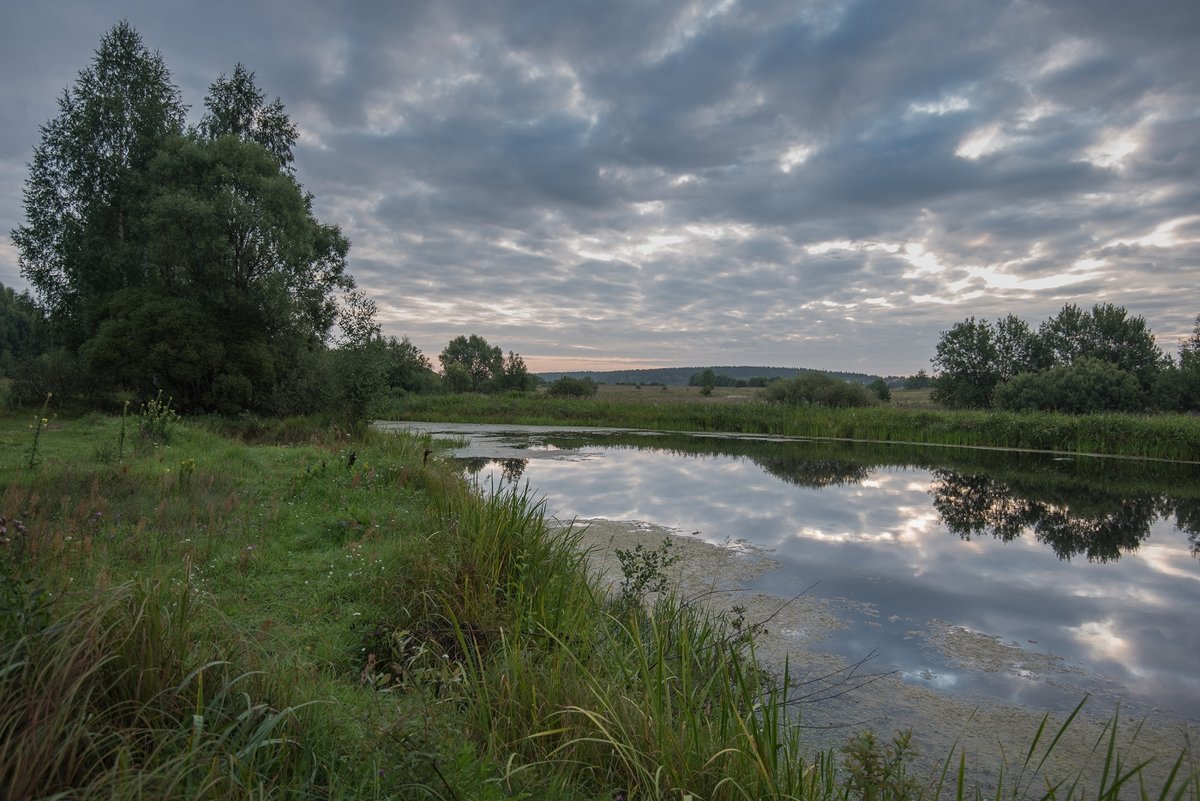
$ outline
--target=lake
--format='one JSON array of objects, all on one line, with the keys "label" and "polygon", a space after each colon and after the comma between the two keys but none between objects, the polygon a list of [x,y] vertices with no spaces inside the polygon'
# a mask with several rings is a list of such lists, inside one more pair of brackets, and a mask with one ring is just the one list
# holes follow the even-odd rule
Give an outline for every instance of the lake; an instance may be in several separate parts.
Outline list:
[{"label": "lake", "polygon": [[[387,425],[459,438],[466,444],[451,451],[484,488],[526,483],[559,520],[639,521],[718,545],[731,543],[773,562],[746,589],[771,598],[787,599],[805,590],[805,603],[819,604],[827,625],[773,621],[796,653],[820,654],[850,666],[868,657],[869,672],[891,674],[890,686],[971,705],[1069,712],[1087,694],[1093,711],[1191,727],[1200,719],[1200,630],[1190,616],[1200,611],[1200,466],[978,450],[748,437],[671,435],[609,430],[396,423]],[[929,701],[904,704],[894,688],[868,704],[864,690],[850,694],[859,718],[884,725],[909,726],[903,708],[928,708]]]}]

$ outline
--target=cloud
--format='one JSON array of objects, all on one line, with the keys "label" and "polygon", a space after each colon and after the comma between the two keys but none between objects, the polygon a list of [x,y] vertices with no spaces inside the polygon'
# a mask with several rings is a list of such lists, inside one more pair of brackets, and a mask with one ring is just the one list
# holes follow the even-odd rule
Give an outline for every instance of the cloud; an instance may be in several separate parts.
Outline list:
[{"label": "cloud", "polygon": [[[762,2],[493,2],[216,3],[175,9],[135,0],[15,8],[0,39],[5,81],[0,92],[0,222],[10,229],[21,222],[20,180],[38,131],[108,26],[126,16],[165,58],[195,114],[210,81],[242,60],[269,95],[279,95],[302,131],[296,165],[323,218],[339,224],[352,240],[351,269],[382,306],[386,329],[435,354],[452,335],[478,332],[508,350],[560,359],[582,354],[641,364],[766,363],[901,373],[927,367],[939,332],[967,315],[1045,318],[1066,302],[1122,302],[1169,342],[1190,329],[1198,250],[1194,209],[1200,208],[1200,81],[1191,65],[1200,18],[1195,2],[1154,0],[1144,7],[1115,2]],[[0,249],[0,283],[21,285],[15,251]]]}]

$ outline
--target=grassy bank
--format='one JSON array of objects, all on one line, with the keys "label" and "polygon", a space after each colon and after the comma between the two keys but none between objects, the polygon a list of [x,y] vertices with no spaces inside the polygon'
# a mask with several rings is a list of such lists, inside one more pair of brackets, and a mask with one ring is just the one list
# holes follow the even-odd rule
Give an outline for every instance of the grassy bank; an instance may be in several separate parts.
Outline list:
[{"label": "grassy bank", "polygon": [[544,395],[417,395],[404,398],[382,412],[387,418],[421,421],[506,423],[512,424],[609,426],[687,432],[717,432],[920,443],[954,446],[993,447],[1192,461],[1200,461],[1200,419],[1193,416],[1111,414],[1078,416],[1057,414],[960,411],[882,406],[858,409],[798,408],[758,402],[748,391],[705,399],[691,388],[656,389],[647,387],[636,392],[626,388],[587,399],[552,398]]},{"label": "grassy bank", "polygon": [[[0,798],[291,798],[570,799],[913,798],[970,794],[956,785],[953,759],[944,782],[906,774],[884,745],[860,738],[848,752],[804,755],[802,735],[786,722],[787,678],[766,675],[754,663],[752,629],[669,599],[647,612],[639,600],[659,572],[651,554],[631,556],[623,595],[606,599],[593,590],[575,533],[548,527],[539,504],[521,493],[482,498],[426,454],[427,440],[370,434],[355,435],[302,421],[245,426],[126,421],[96,416],[34,424],[25,416],[0,418],[0,538]],[[1136,797],[1140,776],[1099,745],[1108,772],[1054,777],[1057,797]],[[1022,745],[1003,795],[1043,795],[1039,757],[1054,737],[1049,730],[1032,751]],[[1146,798],[1200,798],[1187,757],[1167,787],[1144,787]]]}]

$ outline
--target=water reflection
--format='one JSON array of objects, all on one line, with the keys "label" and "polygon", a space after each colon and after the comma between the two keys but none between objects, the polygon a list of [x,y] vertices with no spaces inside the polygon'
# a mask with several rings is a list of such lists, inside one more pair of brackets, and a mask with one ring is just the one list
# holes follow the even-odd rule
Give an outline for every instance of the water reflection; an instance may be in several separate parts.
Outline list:
[{"label": "water reflection", "polygon": [[[506,439],[489,429],[498,459],[476,449],[468,466],[484,482],[527,482],[559,517],[648,521],[718,542],[737,538],[769,550],[782,567],[760,579],[755,588],[785,598],[818,581],[812,594],[826,601],[846,626],[818,646],[853,661],[873,652],[912,682],[956,693],[979,692],[1004,701],[1069,711],[1084,692],[1200,717],[1200,681],[1194,669],[1200,634],[1190,622],[1200,595],[1200,467],[1090,459],[1058,460],[1025,454],[708,437],[528,433]],[[949,631],[968,633],[1003,657],[1002,664],[965,661],[949,653],[933,635]]]},{"label": "water reflection", "polygon": [[[1168,499],[1146,495],[1123,498],[1098,492],[1068,493],[1018,488],[984,474],[967,474],[935,469],[936,480],[931,489],[934,507],[949,530],[968,542],[973,536],[988,534],[1007,543],[1031,530],[1038,541],[1048,545],[1063,561],[1082,554],[1090,561],[1103,563],[1118,560],[1123,553],[1133,553],[1150,534],[1151,525],[1159,516],[1159,509],[1170,505]],[[1192,531],[1193,553],[1196,534]]]}]

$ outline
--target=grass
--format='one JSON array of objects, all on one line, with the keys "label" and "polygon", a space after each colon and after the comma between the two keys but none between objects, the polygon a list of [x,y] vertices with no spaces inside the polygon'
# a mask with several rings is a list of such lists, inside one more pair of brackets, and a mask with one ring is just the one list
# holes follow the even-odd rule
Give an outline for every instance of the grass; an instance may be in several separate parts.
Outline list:
[{"label": "grass", "polygon": [[[159,442],[133,434],[122,456],[114,456],[122,420],[93,415],[51,420],[39,434],[35,467],[26,462],[31,435],[25,416],[0,417],[0,515],[5,529],[0,547],[0,798],[613,799],[865,799],[971,797],[970,766],[961,762],[962,778],[913,776],[885,745],[859,743],[854,752],[809,754],[788,710],[790,677],[767,674],[755,662],[753,630],[668,596],[651,607],[607,598],[595,590],[575,532],[548,526],[538,500],[527,492],[478,493],[426,452],[429,440],[345,430],[315,421],[180,422]],[[1146,774],[1111,747],[1100,782],[1046,776],[1035,762],[1001,786],[995,797],[1200,799],[1197,779],[1186,751],[1167,783],[1142,787]]]},{"label": "grass", "polygon": [[543,394],[517,395],[415,395],[396,402],[381,417],[398,420],[516,424],[604,426],[687,432],[716,432],[974,447],[985,447],[1200,462],[1200,418],[1186,415],[1103,414],[1079,416],[1049,413],[1022,413],[943,410],[924,405],[919,400],[859,409],[799,408],[761,402],[748,390],[719,390],[706,399],[697,388],[608,387],[591,399],[554,399]]}]

